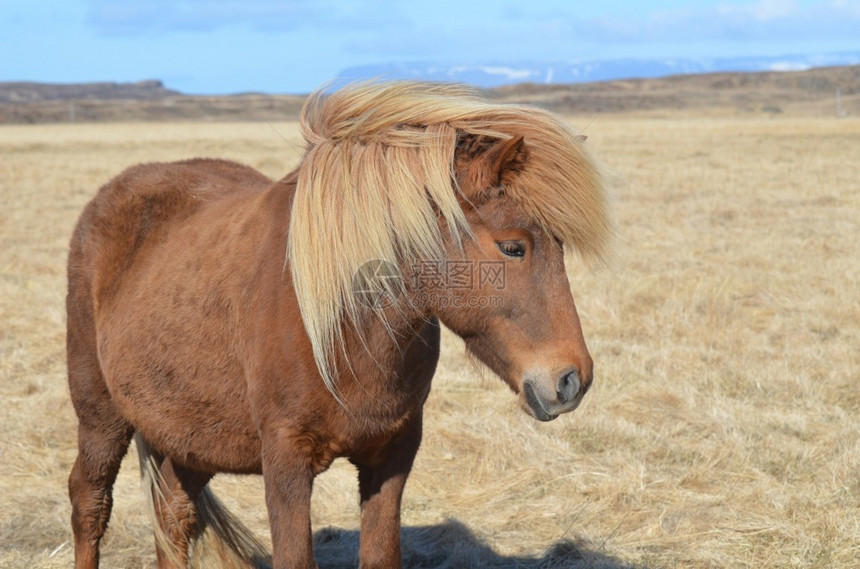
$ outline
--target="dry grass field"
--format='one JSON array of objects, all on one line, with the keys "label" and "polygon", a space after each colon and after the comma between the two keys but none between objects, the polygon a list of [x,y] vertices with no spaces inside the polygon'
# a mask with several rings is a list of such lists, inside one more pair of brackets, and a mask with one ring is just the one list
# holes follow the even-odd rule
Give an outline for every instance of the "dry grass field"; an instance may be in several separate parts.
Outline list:
[{"label": "dry grass field", "polygon": [[[579,410],[547,425],[525,417],[502,382],[471,367],[458,340],[445,336],[441,363],[427,408],[425,438],[404,499],[404,548],[408,568],[491,567],[495,568],[856,567],[860,554],[860,119],[757,117],[657,119],[617,115],[600,117],[588,127],[589,143],[618,178],[614,202],[619,233],[614,260],[606,267],[570,266],[571,281],[596,367],[595,384]],[[295,123],[274,124],[284,139],[262,123],[0,126],[0,567],[45,569],[73,565],[66,479],[75,454],[76,425],[65,382],[64,304],[66,244],[78,213],[100,184],[129,164],[204,155],[236,159],[279,177],[298,162],[300,144]],[[339,462],[316,483],[313,516],[321,569],[355,567],[358,515],[355,475],[350,465]],[[116,487],[114,516],[103,546],[104,568],[153,567],[154,549],[138,483],[136,458],[129,454]],[[263,537],[268,533],[260,478],[221,477],[213,481],[217,494]],[[592,119],[570,119],[581,126]]]}]

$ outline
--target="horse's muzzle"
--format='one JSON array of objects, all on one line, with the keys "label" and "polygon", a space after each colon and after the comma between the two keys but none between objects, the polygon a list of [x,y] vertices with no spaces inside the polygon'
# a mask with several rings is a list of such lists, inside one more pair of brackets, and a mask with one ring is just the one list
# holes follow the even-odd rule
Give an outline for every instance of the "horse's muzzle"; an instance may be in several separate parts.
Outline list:
[{"label": "horse's muzzle", "polygon": [[539,380],[535,378],[526,378],[523,383],[521,404],[525,411],[540,421],[551,421],[560,415],[574,410],[580,403],[591,384],[591,377],[586,381],[581,380],[579,370],[574,366],[563,371],[554,384]]}]

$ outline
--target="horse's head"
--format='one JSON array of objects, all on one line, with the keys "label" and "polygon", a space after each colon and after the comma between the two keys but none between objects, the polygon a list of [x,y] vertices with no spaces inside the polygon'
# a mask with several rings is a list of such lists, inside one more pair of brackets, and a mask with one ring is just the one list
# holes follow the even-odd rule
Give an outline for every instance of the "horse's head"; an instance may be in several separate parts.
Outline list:
[{"label": "horse's head", "polygon": [[[474,235],[462,239],[462,245],[451,239],[447,246],[448,260],[445,274],[436,274],[437,293],[433,309],[443,323],[464,339],[468,350],[503,379],[519,397],[522,408],[536,419],[548,421],[577,407],[592,383],[592,360],[587,349],[565,269],[563,243],[522,208],[520,202],[506,194],[505,184],[528,166],[528,148],[521,138],[490,143],[483,139],[472,138],[459,145],[456,162],[458,183],[464,197],[463,208]],[[432,279],[425,279],[425,285],[432,288]]]},{"label": "horse's head", "polygon": [[[408,291],[408,302],[420,302],[416,319],[434,315],[465,340],[468,349],[518,392],[524,410],[543,421],[574,409],[590,386],[593,370],[564,268],[564,246],[571,246],[586,258],[600,258],[612,232],[605,205],[603,176],[575,133],[559,118],[540,109],[491,103],[458,86],[406,83],[361,86],[309,101],[300,124],[310,147],[299,172],[290,225],[289,257],[294,286],[317,363],[327,387],[336,392],[332,361],[344,320],[360,322],[367,317],[356,294],[353,278],[369,260],[384,260],[394,267],[381,289],[393,299]],[[377,314],[392,333],[406,312],[399,301]],[[329,250],[327,257],[308,253]]]}]

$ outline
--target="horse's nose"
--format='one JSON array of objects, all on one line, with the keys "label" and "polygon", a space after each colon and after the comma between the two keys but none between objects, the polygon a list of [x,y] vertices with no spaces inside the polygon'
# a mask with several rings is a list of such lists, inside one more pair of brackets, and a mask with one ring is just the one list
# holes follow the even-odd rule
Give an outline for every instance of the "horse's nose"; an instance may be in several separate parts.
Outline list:
[{"label": "horse's nose", "polygon": [[556,394],[558,401],[563,405],[573,400],[579,395],[581,389],[583,395],[588,388],[589,384],[583,385],[580,379],[580,374],[579,369],[575,367],[571,367],[562,372],[560,379],[558,380]]},{"label": "horse's nose", "polygon": [[567,368],[553,380],[551,376],[541,376],[537,373],[525,379],[522,385],[521,400],[521,405],[526,412],[541,421],[549,421],[555,419],[559,414],[570,412],[577,408],[591,384],[591,367],[586,367],[584,371],[582,367],[572,366]]}]

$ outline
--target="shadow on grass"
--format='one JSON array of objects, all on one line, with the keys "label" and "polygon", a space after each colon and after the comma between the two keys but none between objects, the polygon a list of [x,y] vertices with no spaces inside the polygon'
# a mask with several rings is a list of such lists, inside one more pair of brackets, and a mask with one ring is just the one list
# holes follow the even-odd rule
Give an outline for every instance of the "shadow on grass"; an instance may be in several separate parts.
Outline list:
[{"label": "shadow on grass", "polygon": [[[438,525],[402,528],[403,569],[587,569],[625,569],[634,567],[618,559],[590,549],[588,545],[569,540],[560,540],[540,557],[522,556],[504,556],[494,551],[492,547],[478,537],[464,524],[456,520],[449,520]],[[315,556],[320,569],[355,569],[358,564],[359,532],[355,530],[326,528],[316,532],[314,539]]]}]

